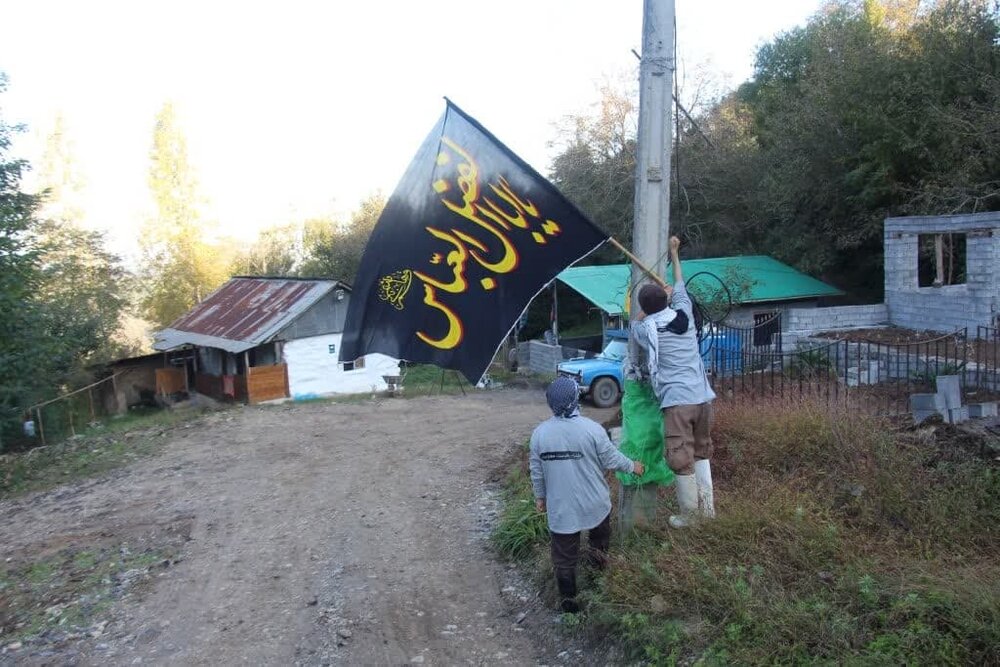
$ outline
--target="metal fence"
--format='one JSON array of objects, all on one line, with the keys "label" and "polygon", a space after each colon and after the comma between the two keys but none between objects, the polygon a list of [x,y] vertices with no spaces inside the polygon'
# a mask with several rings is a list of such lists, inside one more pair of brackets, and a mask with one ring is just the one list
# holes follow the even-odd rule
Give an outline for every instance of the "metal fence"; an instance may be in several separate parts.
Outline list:
[{"label": "metal fence", "polygon": [[993,400],[1000,394],[1000,372],[998,368],[1000,333],[997,329],[979,327],[973,339],[966,328],[923,341],[880,342],[820,337],[801,338],[792,345],[782,338],[780,323],[767,322],[750,328],[718,327],[706,337],[702,344],[703,354],[717,394],[741,400],[767,399],[814,399],[854,411],[884,415],[908,414],[910,394],[936,392],[935,381],[938,375],[958,375],[966,402]]},{"label": "metal fence", "polygon": [[15,431],[9,429],[3,434],[2,451],[15,450],[56,443],[85,431],[92,425],[109,417],[110,413],[106,401],[102,400],[102,390],[109,386],[113,386],[117,379],[117,375],[112,375],[93,383],[44,402],[32,406],[20,412],[20,427]]}]

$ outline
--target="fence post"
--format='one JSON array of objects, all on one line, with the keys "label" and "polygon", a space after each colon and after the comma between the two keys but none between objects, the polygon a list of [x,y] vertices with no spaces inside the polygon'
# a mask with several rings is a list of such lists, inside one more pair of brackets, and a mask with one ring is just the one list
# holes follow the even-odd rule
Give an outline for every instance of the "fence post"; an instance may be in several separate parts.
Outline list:
[{"label": "fence post", "polygon": [[[982,372],[983,358],[987,356],[986,354],[977,354],[976,383],[976,389],[980,392],[982,389]],[[977,353],[982,347],[986,347],[983,345],[982,326],[978,325],[976,331],[976,345]]]},{"label": "fence post", "polygon": [[41,408],[36,408],[36,413],[38,418],[38,422],[39,432],[42,444],[44,447],[46,444],[43,424],[42,421],[42,417]]}]

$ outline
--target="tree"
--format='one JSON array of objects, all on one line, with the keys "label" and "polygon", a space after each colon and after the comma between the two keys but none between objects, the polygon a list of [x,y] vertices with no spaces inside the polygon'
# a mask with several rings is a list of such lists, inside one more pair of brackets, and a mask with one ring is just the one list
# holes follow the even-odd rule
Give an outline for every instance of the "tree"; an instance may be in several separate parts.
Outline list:
[{"label": "tree", "polygon": [[[18,409],[26,407],[39,393],[44,382],[37,371],[48,355],[46,338],[40,335],[45,316],[37,307],[35,290],[39,283],[38,252],[30,233],[39,201],[37,197],[23,192],[20,188],[21,179],[28,167],[26,161],[8,158],[13,133],[20,131],[20,127],[7,125],[0,117],[0,428],[16,425],[20,416]],[[0,94],[6,89],[6,76],[0,72]]]},{"label": "tree", "polygon": [[300,272],[303,276],[326,277],[353,283],[369,238],[385,205],[385,197],[380,193],[375,193],[362,200],[357,210],[352,213],[350,222],[346,224],[338,224],[329,220],[311,220],[306,222],[304,229],[304,250],[306,258]]},{"label": "tree", "polygon": [[754,80],[744,85],[738,95],[754,116],[753,132],[760,150],[756,210],[764,224],[761,240],[779,257],[813,273],[823,275],[858,294],[880,298],[882,281],[882,222],[889,215],[946,213],[979,210],[998,205],[997,109],[996,63],[1000,53],[997,17],[982,1],[943,0],[919,15],[914,2],[866,0],[863,4],[834,3],[806,26],[779,37],[759,51]]},{"label": "tree", "polygon": [[40,160],[37,172],[38,176],[39,192],[44,194],[42,205],[40,212],[44,218],[71,222],[79,224],[83,217],[82,195],[84,186],[84,180],[75,155],[74,148],[65,118],[62,113],[58,113],[55,118],[52,129],[46,138],[45,148]]},{"label": "tree", "polygon": [[[805,24],[773,39],[758,49],[753,78],[711,103],[678,118],[671,199],[671,227],[698,255],[768,254],[829,281],[866,300],[882,298],[882,226],[887,216],[1000,210],[1000,8],[984,0],[834,0]],[[572,118],[550,176],[558,187],[606,230],[625,242],[630,240],[634,170],[633,96],[605,86],[596,114]],[[607,253],[596,261],[621,261]]]},{"label": "tree", "polygon": [[[600,90],[601,97],[594,114],[569,116],[566,120],[561,139],[562,150],[553,161],[550,178],[563,194],[572,201],[599,226],[627,246],[631,245],[635,188],[636,141],[638,109],[635,95],[606,83]],[[602,250],[595,259],[600,262],[622,261],[615,251]]]},{"label": "tree", "polygon": [[166,103],[157,116],[154,131],[149,183],[157,214],[144,226],[140,241],[143,255],[141,276],[143,291],[142,305],[148,319],[164,327],[186,312],[226,279],[228,265],[221,248],[208,242],[198,208],[197,183],[188,160],[187,143],[178,125],[173,105]]},{"label": "tree", "polygon": [[295,274],[303,258],[302,226],[293,224],[270,227],[259,232],[257,239],[248,247],[238,254],[233,264],[231,272],[235,275],[274,276],[290,276]]},{"label": "tree", "polygon": [[40,279],[36,296],[43,301],[53,329],[52,335],[74,343],[64,350],[60,366],[68,371],[83,364],[111,359],[134,351],[116,344],[121,321],[126,312],[126,284],[129,278],[118,257],[107,251],[103,233],[87,230],[70,222],[44,219],[37,226]]},{"label": "tree", "polygon": [[119,344],[117,334],[127,308],[126,294],[129,277],[118,257],[107,251],[104,233],[84,229],[82,224],[83,210],[80,201],[83,181],[76,163],[64,120],[60,114],[46,142],[46,148],[40,161],[39,183],[41,195],[36,224],[32,232],[36,239],[40,280],[36,295],[44,304],[54,328],[53,335],[74,343],[64,350],[61,365],[67,369],[100,359],[104,360],[132,352],[131,348]]},{"label": "tree", "polygon": [[[27,407],[56,395],[84,377],[86,365],[116,353],[113,343],[125,302],[126,275],[117,258],[106,250],[102,234],[85,230],[78,224],[79,208],[64,204],[74,183],[78,183],[62,133],[50,136],[43,162],[41,194],[24,193],[20,183],[29,166],[25,161],[7,158],[12,135],[23,128],[7,126],[0,118],[0,431],[8,438]],[[0,93],[5,88],[6,78],[0,73]],[[53,194],[66,197],[61,202]]]}]

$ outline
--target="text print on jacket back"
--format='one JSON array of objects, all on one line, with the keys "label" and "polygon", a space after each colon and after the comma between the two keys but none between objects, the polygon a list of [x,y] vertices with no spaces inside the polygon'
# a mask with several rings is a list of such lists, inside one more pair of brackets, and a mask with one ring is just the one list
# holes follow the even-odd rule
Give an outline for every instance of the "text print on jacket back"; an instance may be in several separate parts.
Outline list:
[{"label": "text print on jacket back", "polygon": [[578,451],[555,451],[553,452],[545,452],[540,454],[540,458],[544,461],[574,460],[583,458],[583,453]]}]

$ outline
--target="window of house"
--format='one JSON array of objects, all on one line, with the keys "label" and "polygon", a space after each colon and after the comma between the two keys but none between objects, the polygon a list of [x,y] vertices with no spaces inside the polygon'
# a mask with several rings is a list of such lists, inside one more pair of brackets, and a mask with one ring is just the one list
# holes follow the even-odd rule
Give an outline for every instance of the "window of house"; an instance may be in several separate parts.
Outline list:
[{"label": "window of house", "polygon": [[351,371],[363,369],[365,366],[365,362],[364,357],[362,357],[350,362],[343,362],[343,371]]},{"label": "window of house", "polygon": [[966,284],[966,234],[950,234],[930,234],[918,236],[918,287],[937,287],[949,285]]}]

